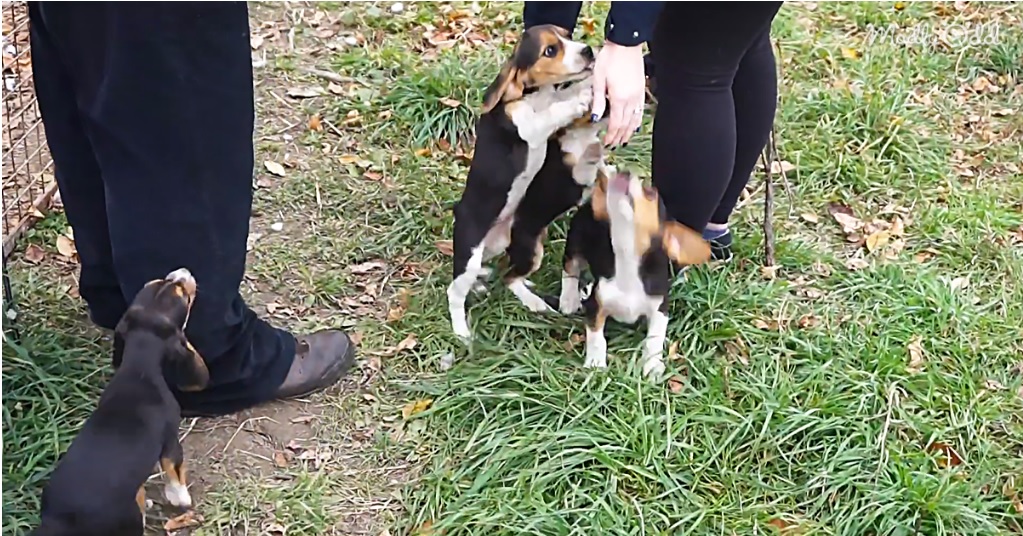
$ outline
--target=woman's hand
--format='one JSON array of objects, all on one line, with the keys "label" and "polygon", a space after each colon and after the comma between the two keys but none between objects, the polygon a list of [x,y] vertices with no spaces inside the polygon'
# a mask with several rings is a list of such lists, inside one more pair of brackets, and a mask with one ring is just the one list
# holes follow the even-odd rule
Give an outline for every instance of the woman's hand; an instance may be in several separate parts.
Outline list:
[{"label": "woman's hand", "polygon": [[626,143],[641,125],[645,98],[645,89],[646,85],[642,46],[624,46],[608,41],[598,54],[594,65],[594,94],[592,116],[594,122],[602,117],[609,101],[610,109],[608,129],[604,139],[605,146],[613,146]]}]

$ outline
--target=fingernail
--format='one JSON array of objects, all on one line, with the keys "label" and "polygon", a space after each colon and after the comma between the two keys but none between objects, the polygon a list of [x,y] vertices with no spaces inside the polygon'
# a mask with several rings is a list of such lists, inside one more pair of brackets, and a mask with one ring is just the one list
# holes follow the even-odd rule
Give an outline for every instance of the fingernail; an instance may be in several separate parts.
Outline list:
[{"label": "fingernail", "polygon": [[598,119],[599,119],[597,114],[592,114],[590,119],[592,124],[598,121]]}]

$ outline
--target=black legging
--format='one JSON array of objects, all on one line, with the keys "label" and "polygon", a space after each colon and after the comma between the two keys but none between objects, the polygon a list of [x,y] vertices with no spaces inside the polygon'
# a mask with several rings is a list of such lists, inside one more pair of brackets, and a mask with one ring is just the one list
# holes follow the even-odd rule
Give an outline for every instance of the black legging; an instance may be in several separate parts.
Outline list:
[{"label": "black legging", "polygon": [[656,94],[658,101],[653,130],[652,179],[673,218],[698,231],[703,231],[708,222],[723,224],[727,222],[770,134],[776,109],[777,87],[775,60],[769,37],[771,24],[782,3],[740,2],[741,6],[729,6],[722,2],[666,2],[654,33],[653,62],[656,67]]}]

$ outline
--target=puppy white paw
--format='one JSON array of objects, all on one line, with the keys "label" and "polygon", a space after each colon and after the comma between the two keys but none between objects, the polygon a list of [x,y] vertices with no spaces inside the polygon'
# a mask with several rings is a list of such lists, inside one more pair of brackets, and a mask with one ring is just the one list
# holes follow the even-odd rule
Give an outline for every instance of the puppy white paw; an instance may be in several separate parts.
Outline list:
[{"label": "puppy white paw", "polygon": [[467,324],[468,323],[454,323],[453,326],[453,331],[456,336],[464,343],[468,343],[471,339],[471,332]]},{"label": "puppy white paw", "polygon": [[481,296],[485,296],[489,294],[489,290],[483,281],[476,281],[471,288],[471,292],[475,294]]},{"label": "puppy white paw", "polygon": [[606,353],[592,353],[588,351],[584,364],[584,368],[598,368],[603,369],[607,368],[607,364]]},{"label": "puppy white paw", "polygon": [[661,379],[665,371],[665,365],[660,357],[656,357],[646,361],[643,366],[643,374],[651,381],[657,382]]},{"label": "puppy white paw", "polygon": [[172,505],[179,508],[184,508],[191,507],[192,503],[192,500],[186,486],[175,482],[168,482],[164,489],[164,495],[168,502]]},{"label": "puppy white paw", "polygon": [[[569,315],[576,313],[581,307],[581,300],[579,294],[579,290],[577,286],[573,286],[569,287],[564,287],[559,298],[559,310],[562,314]],[[577,282],[574,279],[570,281],[573,284]]]},{"label": "puppy white paw", "polygon": [[607,368],[607,343],[602,331],[594,331],[587,329],[586,346],[586,358],[584,363],[584,367],[589,368]]},{"label": "puppy white paw", "polygon": [[522,297],[521,300],[522,304],[530,311],[536,313],[552,313],[555,311],[541,298],[533,293],[533,295]]}]

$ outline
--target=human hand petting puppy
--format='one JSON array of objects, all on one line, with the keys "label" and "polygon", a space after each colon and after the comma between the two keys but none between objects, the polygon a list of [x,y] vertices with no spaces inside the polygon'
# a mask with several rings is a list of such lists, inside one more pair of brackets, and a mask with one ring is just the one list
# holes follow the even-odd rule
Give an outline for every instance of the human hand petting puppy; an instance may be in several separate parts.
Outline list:
[{"label": "human hand petting puppy", "polygon": [[615,146],[627,143],[641,125],[645,100],[645,69],[642,45],[626,46],[607,41],[596,56],[593,77],[593,101],[591,121],[596,122],[603,118],[606,108],[610,106],[607,131],[604,138],[604,146]]}]

